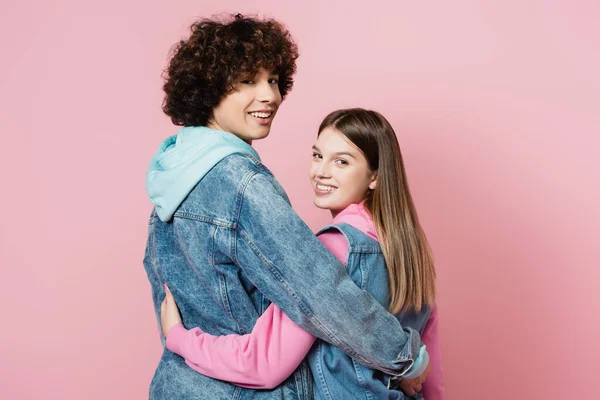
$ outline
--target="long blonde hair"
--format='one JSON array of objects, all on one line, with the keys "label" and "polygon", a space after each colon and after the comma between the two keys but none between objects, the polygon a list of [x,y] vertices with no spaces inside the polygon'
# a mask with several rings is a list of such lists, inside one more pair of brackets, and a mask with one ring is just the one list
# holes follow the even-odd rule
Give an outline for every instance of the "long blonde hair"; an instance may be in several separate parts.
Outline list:
[{"label": "long blonde hair", "polygon": [[338,131],[346,137],[363,152],[372,171],[377,171],[376,189],[368,191],[365,206],[372,216],[389,275],[389,295],[388,308],[393,313],[411,310],[420,311],[423,305],[433,306],[435,298],[435,271],[432,253],[425,234],[419,222],[408,184],[401,152],[395,132],[387,120],[378,112],[357,108],[333,111],[325,118],[319,128],[319,134],[326,128],[330,127]]}]

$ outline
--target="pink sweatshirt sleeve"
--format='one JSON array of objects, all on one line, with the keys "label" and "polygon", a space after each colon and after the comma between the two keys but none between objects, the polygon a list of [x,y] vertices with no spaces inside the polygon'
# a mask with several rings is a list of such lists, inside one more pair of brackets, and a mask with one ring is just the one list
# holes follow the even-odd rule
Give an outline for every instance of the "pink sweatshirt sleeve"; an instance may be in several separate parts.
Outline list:
[{"label": "pink sweatshirt sleeve", "polygon": [[[224,336],[209,335],[198,328],[188,330],[180,324],[173,327],[169,332],[166,343],[168,349],[184,358],[189,366],[196,371],[210,377],[230,382],[241,387],[257,389],[270,389],[277,386],[291,375],[305,357],[315,341],[315,337],[300,328],[272,303],[257,321],[251,333],[244,335],[233,334]],[[344,263],[348,247],[346,239],[338,231],[319,235],[322,242]]]},{"label": "pink sweatshirt sleeve", "polygon": [[188,366],[200,373],[216,379],[224,380],[243,387],[258,389],[271,389],[283,382],[299,365],[314,343],[315,337],[311,335],[293,323],[279,308],[272,304],[257,321],[251,333],[244,335],[235,335],[217,336],[204,333],[200,328],[186,329],[180,324],[172,328],[167,338],[167,348],[185,359]]},{"label": "pink sweatshirt sleeve", "polygon": [[430,360],[430,374],[423,384],[422,392],[425,400],[445,400],[445,392],[443,380],[443,371],[441,351],[438,332],[438,313],[437,306],[434,305],[430,316],[422,336],[422,342],[426,345]]}]

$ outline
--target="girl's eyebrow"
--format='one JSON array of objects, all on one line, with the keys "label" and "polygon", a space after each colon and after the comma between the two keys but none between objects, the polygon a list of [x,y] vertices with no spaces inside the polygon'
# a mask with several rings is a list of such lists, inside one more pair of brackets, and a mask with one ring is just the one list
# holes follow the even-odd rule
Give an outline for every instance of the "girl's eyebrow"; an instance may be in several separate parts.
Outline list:
[{"label": "girl's eyebrow", "polygon": [[[332,153],[336,156],[345,155],[349,156],[353,158],[357,158],[354,155],[348,152],[335,152],[337,153]],[[316,145],[314,145],[313,144],[312,149],[318,152],[320,152],[320,151]]]},{"label": "girl's eyebrow", "polygon": [[337,156],[344,155],[345,155],[349,156],[353,158],[354,158],[356,157],[352,154],[348,152],[337,152],[333,154]]}]

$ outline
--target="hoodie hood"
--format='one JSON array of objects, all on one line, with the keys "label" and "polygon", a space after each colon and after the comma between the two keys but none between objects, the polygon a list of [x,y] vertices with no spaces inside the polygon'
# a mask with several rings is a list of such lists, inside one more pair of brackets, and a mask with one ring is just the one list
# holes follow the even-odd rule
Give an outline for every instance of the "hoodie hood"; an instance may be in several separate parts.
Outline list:
[{"label": "hoodie hood", "polygon": [[204,127],[184,127],[175,135],[168,138],[163,142],[151,161],[146,180],[147,191],[151,202],[155,205],[156,212],[162,221],[169,221],[179,206],[191,191],[214,166],[224,158],[235,153],[246,154],[260,160],[258,153],[248,144],[233,134]]}]

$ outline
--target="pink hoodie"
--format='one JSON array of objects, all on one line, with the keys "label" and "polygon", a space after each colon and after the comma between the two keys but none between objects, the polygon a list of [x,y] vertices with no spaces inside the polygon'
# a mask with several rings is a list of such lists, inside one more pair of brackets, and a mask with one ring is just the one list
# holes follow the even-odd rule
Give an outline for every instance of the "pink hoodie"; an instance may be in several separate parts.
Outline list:
[{"label": "pink hoodie", "polygon": [[[203,332],[200,328],[186,329],[180,324],[174,326],[169,332],[166,343],[168,349],[184,358],[190,367],[200,373],[213,378],[228,381],[242,387],[258,389],[269,389],[277,386],[292,374],[309,352],[316,338],[299,327],[291,320],[275,305],[271,304],[257,321],[251,333],[244,335],[213,336]],[[423,384],[423,395],[426,400],[445,400],[443,372],[438,332],[438,310],[434,305],[421,340],[427,347],[431,366],[430,375]],[[377,236],[372,219],[362,204],[351,204],[333,219],[333,224],[344,223],[351,225],[377,241]],[[345,263],[349,245],[342,233],[333,231],[319,235],[319,239],[341,262]]]}]

